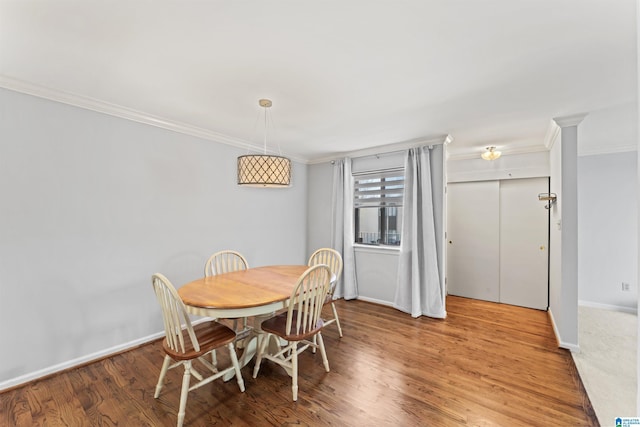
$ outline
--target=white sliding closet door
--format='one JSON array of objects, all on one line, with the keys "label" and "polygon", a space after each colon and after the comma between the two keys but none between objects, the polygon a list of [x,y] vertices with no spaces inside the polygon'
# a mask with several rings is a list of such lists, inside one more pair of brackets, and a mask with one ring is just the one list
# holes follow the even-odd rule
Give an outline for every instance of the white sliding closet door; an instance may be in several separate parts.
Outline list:
[{"label": "white sliding closet door", "polygon": [[545,202],[538,201],[538,194],[548,192],[548,178],[533,178],[501,181],[500,188],[500,301],[509,304],[540,309],[546,309],[548,305],[548,210],[544,209]]},{"label": "white sliding closet door", "polygon": [[450,183],[447,187],[447,293],[454,295],[539,309],[548,309],[548,212],[538,198],[538,194],[548,192],[548,178],[529,178],[498,181],[489,181]]},{"label": "white sliding closet door", "polygon": [[499,181],[482,181],[447,184],[447,290],[448,294],[497,302],[499,301],[499,210]]}]

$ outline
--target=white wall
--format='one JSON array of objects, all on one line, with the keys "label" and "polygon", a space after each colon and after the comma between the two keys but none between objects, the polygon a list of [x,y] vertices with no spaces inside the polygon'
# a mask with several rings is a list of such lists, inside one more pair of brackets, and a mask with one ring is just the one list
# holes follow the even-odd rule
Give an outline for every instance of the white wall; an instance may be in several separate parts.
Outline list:
[{"label": "white wall", "polygon": [[579,128],[579,135],[578,156],[584,156],[604,154],[635,152],[637,146],[638,130],[637,119],[638,113],[637,102],[634,100],[628,103],[612,105],[599,110],[591,110]]},{"label": "white wall", "polygon": [[561,296],[562,270],[562,235],[561,231],[562,219],[561,211],[562,205],[562,177],[561,154],[561,136],[559,132],[557,137],[551,148],[549,157],[550,167],[550,192],[557,194],[557,201],[550,210],[550,224],[549,247],[550,252],[549,267],[549,309],[550,313],[553,318],[553,324],[557,339],[561,339],[560,333],[557,328],[557,322],[562,320],[563,309]]},{"label": "white wall", "polygon": [[[565,306],[562,284],[562,243],[562,207],[565,200],[562,191],[563,186],[561,138],[559,131],[557,137],[553,143],[549,155],[551,177],[549,181],[550,191],[558,196],[557,201],[550,210],[549,231],[549,311],[553,320],[554,331],[561,347],[578,349],[577,335],[572,341],[567,341],[563,334],[563,327],[568,321],[568,325],[577,325],[578,318],[577,313],[571,318],[573,303],[570,308]],[[578,302],[576,297],[575,306]]]},{"label": "white wall", "polygon": [[146,338],[162,330],[161,316],[149,280],[154,272],[163,272],[177,287],[201,275],[206,257],[218,249],[233,248],[244,253],[251,265],[306,263],[306,213],[307,165],[293,164],[293,187],[288,189],[239,188],[236,184],[236,156],[247,151],[7,90],[0,89],[0,192],[2,203],[2,220],[0,224],[0,337],[2,360],[0,367],[0,390],[38,371],[42,372]]},{"label": "white wall", "polygon": [[[579,255],[579,281],[578,296],[581,304],[600,306],[635,311],[637,306],[637,263],[638,259],[637,242],[637,152],[632,152],[585,156],[578,157],[578,205],[579,219],[578,223]],[[631,291],[622,292],[622,282],[630,283]]]},{"label": "white wall", "polygon": [[333,165],[328,162],[325,163],[308,165],[308,189],[307,246],[306,251],[308,257],[317,249],[324,247],[331,247],[332,218],[332,193]]},{"label": "white wall", "polygon": [[552,170],[555,174],[550,178],[551,192],[557,193],[557,201],[552,208],[552,236],[558,244],[559,252],[552,249],[556,247],[552,242],[550,246],[552,259],[560,271],[554,268],[554,275],[550,276],[550,294],[552,289],[555,297],[550,299],[550,309],[557,338],[561,347],[575,351],[579,350],[578,343],[578,255],[579,251],[578,232],[578,167],[577,163],[578,131],[578,126],[584,118],[584,114],[553,119],[560,127],[560,134],[552,149]]}]

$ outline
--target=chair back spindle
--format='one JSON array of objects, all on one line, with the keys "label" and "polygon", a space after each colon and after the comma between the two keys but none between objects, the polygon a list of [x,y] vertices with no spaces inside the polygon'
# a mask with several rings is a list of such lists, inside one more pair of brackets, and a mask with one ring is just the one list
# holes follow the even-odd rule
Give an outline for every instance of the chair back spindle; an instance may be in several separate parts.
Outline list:
[{"label": "chair back spindle", "polygon": [[[328,266],[324,264],[310,266],[299,278],[288,301],[287,311],[262,322],[261,329],[269,335],[261,340],[253,372],[253,378],[257,377],[262,360],[267,359],[283,367],[292,379],[292,393],[293,401],[297,401],[298,387],[298,354],[309,348],[320,349],[322,360],[327,373],[330,369],[321,332],[324,325],[320,315],[328,293],[332,274]],[[267,351],[268,344],[272,335],[278,337],[288,343],[284,347],[280,347],[278,353],[272,354]]]},{"label": "chair back spindle", "polygon": [[329,292],[329,294],[332,298],[336,285],[340,278],[343,267],[343,261],[339,252],[331,248],[321,248],[314,252],[309,259],[308,264],[310,266],[321,264],[327,265],[331,271],[333,278]]},{"label": "chair back spindle", "polygon": [[170,283],[166,277],[161,274],[157,273],[152,276],[152,284],[162,311],[164,325],[167,345],[174,351],[184,353],[186,353],[184,331],[186,331],[194,349],[200,352],[200,347],[184,304],[174,288]]},{"label": "chair back spindle", "polygon": [[225,250],[214,253],[208,260],[205,265],[205,277],[241,270],[245,270],[249,268],[247,260],[239,252],[230,250]]},{"label": "chair back spindle", "polygon": [[335,323],[338,329],[339,335],[341,338],[343,336],[340,322],[337,310],[333,300],[337,285],[340,279],[343,267],[343,262],[341,254],[337,250],[330,248],[321,248],[314,252],[309,259],[308,265],[326,264],[329,267],[333,275],[331,281],[330,288],[325,301],[325,305],[330,304],[333,316],[332,318],[326,319],[324,322],[325,326],[330,324]]},{"label": "chair back spindle", "polygon": [[[164,385],[166,375],[169,370],[179,366],[184,368],[177,419],[177,427],[182,427],[186,414],[186,405],[189,391],[193,390],[231,373],[236,377],[240,391],[245,391],[244,383],[233,343],[236,337],[235,332],[226,326],[214,321],[200,322],[194,327],[190,320],[187,309],[171,282],[162,274],[157,273],[152,275],[152,285],[161,308],[165,332],[165,339],[162,345],[165,355],[153,398],[158,398]],[[226,345],[229,352],[231,365],[225,369],[218,369],[215,353],[216,349]],[[209,375],[203,375],[192,365],[195,360],[208,371]],[[192,375],[199,381],[191,386],[191,379]],[[190,341],[186,343],[185,332]]]},{"label": "chair back spindle", "polygon": [[[290,299],[291,303],[288,308],[286,331],[286,335],[306,335],[318,328],[320,318],[322,309],[329,287],[331,272],[328,266],[321,264],[311,267],[302,275],[293,291]],[[295,325],[296,329],[292,331],[292,325]]]}]

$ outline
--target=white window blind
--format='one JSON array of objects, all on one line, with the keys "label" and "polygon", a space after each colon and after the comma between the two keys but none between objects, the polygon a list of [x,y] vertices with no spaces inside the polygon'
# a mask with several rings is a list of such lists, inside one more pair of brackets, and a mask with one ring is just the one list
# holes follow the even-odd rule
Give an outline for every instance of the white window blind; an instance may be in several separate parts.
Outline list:
[{"label": "white window blind", "polygon": [[354,175],[354,208],[371,207],[402,207],[404,184],[404,171],[400,168],[399,170],[379,171],[372,173]]}]

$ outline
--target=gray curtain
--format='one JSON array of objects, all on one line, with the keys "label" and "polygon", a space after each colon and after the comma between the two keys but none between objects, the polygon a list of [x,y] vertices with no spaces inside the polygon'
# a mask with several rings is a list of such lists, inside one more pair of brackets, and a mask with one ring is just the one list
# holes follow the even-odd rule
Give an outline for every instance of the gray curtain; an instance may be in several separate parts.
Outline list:
[{"label": "gray curtain", "polygon": [[[441,194],[432,187],[431,156],[428,146],[408,150],[405,162],[405,182],[403,204],[401,250],[399,258],[397,282],[394,307],[415,317],[423,315],[438,318],[446,318],[444,283],[441,279],[438,249],[436,229],[436,221],[434,217],[434,206],[433,193]],[[442,207],[442,200],[437,204]]]},{"label": "gray curtain", "polygon": [[335,161],[333,173],[332,214],[333,222],[331,240],[332,247],[340,252],[343,258],[343,270],[342,279],[338,282],[334,296],[337,298],[354,299],[358,298],[358,292],[355,263],[354,238],[354,233],[353,182],[351,170],[351,158],[346,158]]}]

